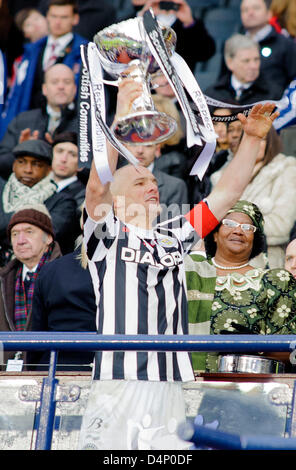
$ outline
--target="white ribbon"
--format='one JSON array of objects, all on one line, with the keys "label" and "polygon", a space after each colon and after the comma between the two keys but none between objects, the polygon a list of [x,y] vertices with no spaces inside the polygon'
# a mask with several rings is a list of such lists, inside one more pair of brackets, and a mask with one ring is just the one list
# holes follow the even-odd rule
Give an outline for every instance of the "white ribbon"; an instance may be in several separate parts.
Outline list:
[{"label": "white ribbon", "polygon": [[96,118],[96,109],[105,123],[105,101],[104,86],[101,81],[102,77],[102,68],[96,52],[96,45],[93,43],[89,43],[87,51],[91,88],[90,86],[91,96],[91,133],[92,139],[93,157],[96,169],[102,183],[105,184],[113,179],[112,173],[109,166],[106,139],[105,135]]},{"label": "white ribbon", "polygon": [[91,134],[94,163],[102,184],[105,184],[113,179],[113,176],[109,166],[106,137],[113,147],[119,152],[131,163],[136,166],[140,163],[133,154],[125,147],[121,143],[110,130],[105,123],[105,101],[102,69],[97,47],[94,42],[89,42],[87,49],[87,61],[85,57],[83,48],[81,48],[82,65],[86,68],[89,74],[91,101]]},{"label": "white ribbon", "polygon": [[[190,175],[196,175],[202,179],[213,155],[216,147],[216,134],[214,130],[212,121],[205,98],[199,87],[195,78],[187,64],[182,57],[175,52],[170,58],[166,50],[166,47],[162,38],[162,34],[157,24],[151,11],[146,11],[144,15],[144,23],[146,31],[146,39],[153,55],[159,66],[173,90],[180,104],[181,108],[186,120],[186,136],[188,149],[194,145],[203,145],[203,149],[192,169]],[[183,87],[188,91],[200,114],[202,124],[198,123],[185,94]],[[204,140],[205,144],[201,141]]]},{"label": "white ribbon", "polygon": [[[183,58],[175,52],[171,58],[172,65],[173,64],[178,75],[200,113],[200,117],[202,121],[203,125],[199,125],[199,127],[202,132],[202,137],[205,141],[205,144],[201,153],[191,169],[190,175],[197,175],[201,181],[207,169],[216,147],[216,135],[211,117],[206,100],[191,70]],[[188,148],[190,146],[187,141]]]}]

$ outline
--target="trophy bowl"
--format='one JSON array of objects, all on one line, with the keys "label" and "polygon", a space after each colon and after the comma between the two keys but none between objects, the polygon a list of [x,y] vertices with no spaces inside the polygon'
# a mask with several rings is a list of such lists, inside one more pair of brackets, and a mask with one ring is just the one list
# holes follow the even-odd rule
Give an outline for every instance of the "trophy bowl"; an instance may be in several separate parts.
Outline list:
[{"label": "trophy bowl", "polygon": [[[129,76],[142,84],[143,94],[132,103],[132,112],[116,121],[112,126],[112,130],[117,138],[123,143],[137,145],[150,145],[159,143],[168,139],[176,132],[177,126],[176,121],[166,114],[156,110],[151,94],[151,77],[159,71],[159,67],[150,50],[145,38],[146,34],[142,17],[137,17],[106,27],[95,35],[94,40],[97,47],[101,64],[104,70],[112,77],[120,80],[125,76]],[[169,55],[174,52],[176,43],[176,34],[172,29],[159,24]],[[132,71],[128,73],[127,69],[133,65]]]}]

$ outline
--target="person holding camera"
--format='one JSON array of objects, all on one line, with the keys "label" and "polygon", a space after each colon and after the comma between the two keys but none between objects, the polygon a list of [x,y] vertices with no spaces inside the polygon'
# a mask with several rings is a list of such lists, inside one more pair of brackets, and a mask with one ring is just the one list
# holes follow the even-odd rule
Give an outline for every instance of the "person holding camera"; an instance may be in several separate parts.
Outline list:
[{"label": "person holding camera", "polygon": [[[188,65],[193,73],[197,62],[204,62],[211,58],[215,53],[216,48],[215,41],[206,29],[202,19],[194,17],[191,7],[185,0],[162,1],[156,0],[131,0],[133,8],[133,13],[130,17],[135,15],[142,16],[147,9],[152,9],[158,21],[163,25],[171,27],[176,33],[177,37],[176,52],[181,55]],[[193,48],[191,44],[195,44],[198,46]]]}]

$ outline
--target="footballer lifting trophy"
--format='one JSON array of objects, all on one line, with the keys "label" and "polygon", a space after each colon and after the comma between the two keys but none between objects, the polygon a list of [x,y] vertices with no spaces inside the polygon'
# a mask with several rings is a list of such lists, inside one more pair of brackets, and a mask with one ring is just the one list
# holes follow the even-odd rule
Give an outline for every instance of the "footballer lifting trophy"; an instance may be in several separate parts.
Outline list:
[{"label": "footballer lifting trophy", "polygon": [[[124,144],[149,145],[163,142],[176,132],[177,124],[173,118],[156,110],[151,93],[151,77],[159,71],[159,67],[151,52],[145,39],[146,35],[142,17],[137,17],[106,27],[95,35],[94,42],[97,46],[100,62],[104,70],[113,78],[118,79],[112,82],[104,80],[104,83],[117,85],[122,77],[129,76],[142,84],[143,94],[132,103],[132,112],[126,116],[117,120],[111,128],[116,138]],[[173,54],[176,42],[176,34],[172,29],[159,24],[169,56]],[[127,71],[131,66],[131,70]]]}]

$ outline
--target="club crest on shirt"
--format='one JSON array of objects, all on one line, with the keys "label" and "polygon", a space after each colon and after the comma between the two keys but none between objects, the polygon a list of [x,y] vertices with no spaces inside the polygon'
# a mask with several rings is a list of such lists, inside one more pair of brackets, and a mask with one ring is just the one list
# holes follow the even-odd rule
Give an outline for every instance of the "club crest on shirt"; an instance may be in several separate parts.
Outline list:
[{"label": "club crest on shirt", "polygon": [[157,243],[161,246],[165,248],[169,248],[174,246],[178,243],[177,242],[175,239],[166,237],[164,238],[159,238],[157,239]]}]

